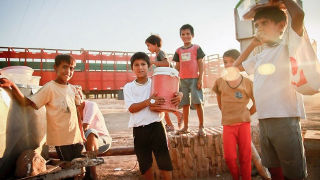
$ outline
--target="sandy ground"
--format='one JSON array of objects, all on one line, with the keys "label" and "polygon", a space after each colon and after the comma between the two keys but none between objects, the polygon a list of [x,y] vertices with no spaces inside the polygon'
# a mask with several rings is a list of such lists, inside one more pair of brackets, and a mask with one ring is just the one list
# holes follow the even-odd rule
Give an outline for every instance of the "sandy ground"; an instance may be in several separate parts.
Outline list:
[{"label": "sandy ground", "polygon": [[[129,118],[129,114],[124,107],[124,102],[119,100],[111,99],[89,99],[97,103],[103,114],[110,133],[113,139],[112,147],[125,146],[133,146],[132,130],[127,127]],[[135,155],[129,156],[122,156],[104,157],[105,163],[97,167],[98,171],[99,179],[117,180],[136,179],[141,179],[138,164]],[[307,119],[301,120],[302,128],[303,130],[312,129],[320,130],[320,94],[312,96],[307,96],[304,98],[307,115]],[[205,127],[215,127],[220,125],[221,114],[216,103],[215,98],[211,95],[207,95],[207,96],[204,108],[204,123]],[[198,121],[196,111],[192,110],[190,112],[189,125],[190,129],[198,127]],[[211,179],[232,179],[229,174],[224,174],[209,178]],[[177,121],[174,115],[170,114],[172,122],[176,125]],[[257,123],[256,116],[254,116],[252,123]],[[253,179],[261,179],[259,176]]]}]

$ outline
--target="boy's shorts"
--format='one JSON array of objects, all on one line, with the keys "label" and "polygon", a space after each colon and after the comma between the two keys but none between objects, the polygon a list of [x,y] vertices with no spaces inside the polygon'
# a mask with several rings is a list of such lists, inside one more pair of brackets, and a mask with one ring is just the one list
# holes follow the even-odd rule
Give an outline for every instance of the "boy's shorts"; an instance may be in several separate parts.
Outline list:
[{"label": "boy's shorts", "polygon": [[203,92],[201,88],[200,90],[197,88],[198,78],[190,78],[188,79],[181,79],[180,82],[180,92],[184,93],[183,94],[183,96],[179,106],[190,105],[190,92],[191,94],[191,103],[194,104],[202,104],[203,102]]},{"label": "boy's shorts", "polygon": [[55,146],[56,151],[60,160],[66,161],[70,161],[76,158],[85,157],[80,153],[83,151],[84,147],[82,144],[78,143],[76,144],[67,145],[59,146]]},{"label": "boy's shorts", "polygon": [[91,133],[95,135],[98,140],[98,145],[99,149],[98,150],[99,154],[102,154],[106,152],[110,149],[112,141],[111,137],[106,135],[102,136],[99,136],[98,132],[94,129],[88,129],[85,133],[85,138],[89,138],[88,137]]},{"label": "boy's shorts", "polygon": [[302,179],[307,177],[306,160],[302,140],[301,129],[299,120],[301,119],[297,117],[288,117],[284,118],[277,118],[259,119],[260,136],[260,140],[262,155],[262,164],[268,168],[275,167],[281,167],[285,177],[291,179]]},{"label": "boy's shorts", "polygon": [[167,141],[165,131],[163,126],[161,122],[155,122],[145,126],[134,127],[133,130],[134,144],[134,148],[139,164],[140,172],[143,174],[151,167],[153,162],[152,153],[154,154],[157,164],[160,170],[172,171],[173,169],[172,164],[167,145]]}]

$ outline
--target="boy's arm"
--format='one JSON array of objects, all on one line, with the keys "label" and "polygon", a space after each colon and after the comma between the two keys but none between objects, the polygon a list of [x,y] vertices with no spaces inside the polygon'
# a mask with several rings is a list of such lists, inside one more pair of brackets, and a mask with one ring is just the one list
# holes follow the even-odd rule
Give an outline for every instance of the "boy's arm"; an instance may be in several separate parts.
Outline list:
[{"label": "boy's arm", "polygon": [[[151,110],[153,108],[161,107],[160,106],[165,103],[165,99],[161,97],[159,97],[154,94],[155,95],[153,95],[149,98],[141,102],[132,104],[128,109],[130,113],[134,113],[138,112],[147,107],[150,106]],[[151,103],[151,99],[152,99],[156,102],[152,103]]]},{"label": "boy's arm", "polygon": [[204,69],[203,58],[201,58],[197,60],[199,72],[199,76],[197,86],[198,89],[202,89],[203,81]]},{"label": "boy's arm", "polygon": [[220,94],[216,94],[217,101],[219,109],[221,110],[221,95]]},{"label": "boy's arm", "polygon": [[251,98],[253,103],[250,109],[249,108],[250,115],[253,115],[256,111],[255,99],[253,97]]},{"label": "boy's arm", "polygon": [[244,71],[244,69],[242,65],[242,62],[246,60],[250,54],[256,47],[261,45],[262,44],[255,36],[249,45],[241,54],[236,60],[233,64],[233,66],[238,67],[240,71]]},{"label": "boy's arm", "polygon": [[1,78],[0,81],[0,87],[5,88],[11,88],[11,91],[16,100],[18,101],[20,105],[25,106],[31,105],[34,109],[37,109],[36,105],[30,100],[24,96],[17,86],[12,82],[5,78]]},{"label": "boy's arm", "polygon": [[180,62],[176,62],[175,69],[180,72]]},{"label": "boy's arm", "polygon": [[166,57],[165,59],[164,59],[160,61],[152,61],[152,65],[153,64],[158,67],[169,67],[169,63]]},{"label": "boy's arm", "polygon": [[78,122],[80,130],[81,136],[84,142],[86,142],[86,138],[85,137],[83,128],[82,119],[79,111],[77,107],[76,109],[77,109]]},{"label": "boy's arm", "polygon": [[292,21],[291,26],[294,31],[300,36],[304,35],[303,34],[303,28],[304,12],[302,8],[295,2],[292,0],[283,0],[284,3],[292,19]]}]

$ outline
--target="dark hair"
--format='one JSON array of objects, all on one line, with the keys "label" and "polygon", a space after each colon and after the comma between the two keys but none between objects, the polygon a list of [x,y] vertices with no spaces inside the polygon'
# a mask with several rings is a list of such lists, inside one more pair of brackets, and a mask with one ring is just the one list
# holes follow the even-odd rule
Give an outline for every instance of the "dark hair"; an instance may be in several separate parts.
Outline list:
[{"label": "dark hair", "polygon": [[145,41],[145,43],[151,43],[149,44],[157,45],[159,47],[163,46],[162,45],[162,41],[160,37],[161,36],[156,35],[152,35],[148,37]]},{"label": "dark hair", "polygon": [[231,49],[229,50],[225,52],[224,51],[223,57],[230,57],[234,59],[235,60],[240,56],[240,52],[238,50],[234,49]]},{"label": "dark hair", "polygon": [[62,63],[60,62],[65,62],[69,64],[72,64],[70,63],[76,61],[71,55],[65,54],[60,54],[56,56],[55,59],[55,66],[58,66]]},{"label": "dark hair", "polygon": [[286,23],[286,15],[279,7],[275,6],[268,6],[270,7],[266,7],[258,9],[254,17],[254,22],[262,18],[265,18],[270,20],[276,23],[278,23],[282,21],[285,21]]},{"label": "dark hair", "polygon": [[130,60],[131,65],[131,69],[133,69],[133,67],[134,61],[139,59],[140,60],[144,60],[148,65],[149,68],[150,66],[150,61],[149,57],[146,53],[142,52],[135,52],[137,53],[133,54]]},{"label": "dark hair", "polygon": [[189,29],[191,33],[192,36],[194,36],[194,31],[193,27],[189,24],[187,24],[183,25],[180,29],[180,34],[181,36],[181,31],[184,30]]}]

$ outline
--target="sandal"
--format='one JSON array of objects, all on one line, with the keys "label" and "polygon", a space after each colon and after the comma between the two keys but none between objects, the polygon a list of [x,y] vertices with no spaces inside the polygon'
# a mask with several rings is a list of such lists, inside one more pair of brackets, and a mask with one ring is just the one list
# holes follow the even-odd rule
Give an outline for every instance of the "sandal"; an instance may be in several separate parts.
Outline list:
[{"label": "sandal", "polygon": [[199,136],[206,136],[206,131],[205,133],[204,127],[200,127],[202,128],[199,128],[198,133]]},{"label": "sandal", "polygon": [[166,124],[165,127],[167,132],[171,132],[174,131],[174,127],[175,126]]},{"label": "sandal", "polygon": [[189,133],[189,130],[185,128],[183,128],[179,130],[175,133],[176,135],[185,134]]}]

